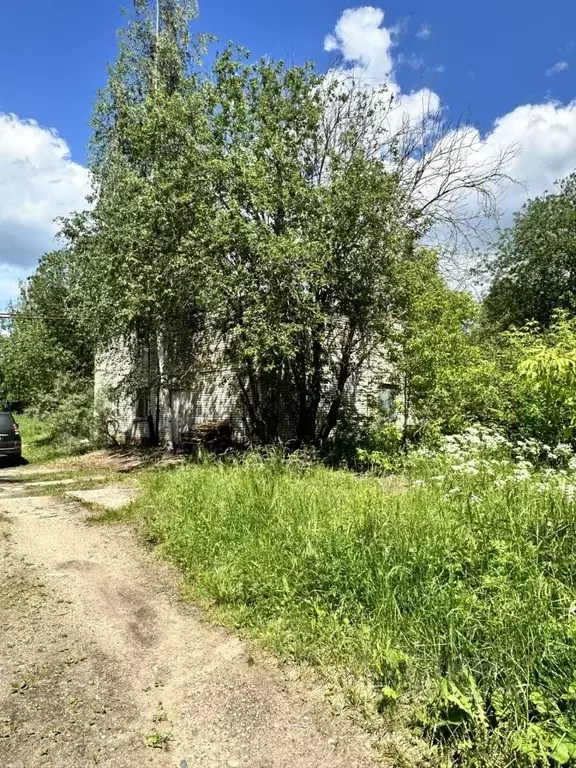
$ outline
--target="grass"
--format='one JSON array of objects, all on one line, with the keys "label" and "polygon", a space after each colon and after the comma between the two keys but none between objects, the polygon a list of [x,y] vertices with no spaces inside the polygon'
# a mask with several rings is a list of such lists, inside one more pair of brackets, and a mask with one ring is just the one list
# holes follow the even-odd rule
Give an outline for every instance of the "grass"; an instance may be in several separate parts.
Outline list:
[{"label": "grass", "polygon": [[162,733],[157,731],[153,731],[146,735],[146,744],[150,747],[161,749],[166,749],[171,739],[171,735],[166,733]]},{"label": "grass", "polygon": [[103,525],[124,524],[133,521],[138,515],[131,504],[119,509],[106,509],[99,505],[83,501],[82,503],[84,507],[93,511],[93,514],[86,518],[85,522],[90,525]]},{"label": "grass", "polygon": [[27,414],[20,414],[15,417],[19,425],[23,443],[23,457],[31,464],[42,464],[57,459],[80,453],[86,448],[77,441],[55,438],[51,433],[46,423]]},{"label": "grass", "polygon": [[196,596],[209,600],[223,619],[245,629],[282,654],[310,662],[339,678],[352,703],[395,724],[407,725],[423,740],[422,763],[465,766],[568,765],[576,751],[576,505],[557,489],[542,491],[534,481],[499,488],[487,474],[407,482],[395,491],[376,480],[321,468],[299,471],[275,462],[253,462],[240,465],[200,464],[169,472],[152,472],[143,479],[144,493],[133,507],[145,520],[147,533],[186,574]]}]

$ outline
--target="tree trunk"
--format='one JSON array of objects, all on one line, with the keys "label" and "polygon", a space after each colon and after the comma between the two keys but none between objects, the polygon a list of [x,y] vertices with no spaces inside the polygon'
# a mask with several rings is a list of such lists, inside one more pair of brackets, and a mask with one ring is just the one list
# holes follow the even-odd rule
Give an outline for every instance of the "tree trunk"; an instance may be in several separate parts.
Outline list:
[{"label": "tree trunk", "polygon": [[[316,443],[317,431],[318,410],[321,402],[323,365],[322,352],[323,348],[320,337],[321,331],[316,330],[312,341],[311,350],[305,334],[301,336],[300,349],[291,368],[297,395],[296,434],[299,445],[312,445]],[[311,358],[311,370],[309,376],[307,369],[307,359]]]},{"label": "tree trunk", "polygon": [[404,375],[403,386],[403,415],[402,438],[402,446],[404,451],[406,451],[408,446],[408,434],[409,418],[410,402],[408,378]]},{"label": "tree trunk", "polygon": [[336,392],[332,400],[327,416],[318,436],[318,443],[323,444],[329,437],[339,420],[343,397],[345,387],[351,375],[351,359],[355,330],[353,327],[348,330],[348,337],[343,348],[341,359],[339,366],[337,379]]},{"label": "tree trunk", "polygon": [[333,398],[326,418],[318,436],[318,442],[320,445],[326,442],[339,420],[345,386],[350,376],[349,363],[343,361],[340,366],[336,393]]},{"label": "tree trunk", "polygon": [[165,445],[170,451],[174,450],[176,441],[175,436],[176,427],[173,409],[172,394],[169,384],[167,354],[164,338],[160,332],[157,333],[157,345],[159,376],[159,410],[164,412],[166,419],[166,429],[164,441]]},{"label": "tree trunk", "polygon": [[[250,429],[259,444],[265,445],[274,443],[278,440],[279,418],[279,405],[281,397],[282,379],[282,365],[280,364],[268,371],[260,364],[256,368],[251,360],[247,365],[245,374],[238,374],[238,379],[242,397],[248,413],[250,424]],[[246,375],[247,383],[243,380]]]}]

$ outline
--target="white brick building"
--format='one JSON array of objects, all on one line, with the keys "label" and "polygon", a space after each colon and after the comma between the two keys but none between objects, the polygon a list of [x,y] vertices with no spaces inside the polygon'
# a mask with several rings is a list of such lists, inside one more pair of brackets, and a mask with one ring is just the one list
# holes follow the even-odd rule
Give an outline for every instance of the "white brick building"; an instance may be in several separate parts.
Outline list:
[{"label": "white brick building", "polygon": [[[234,443],[246,443],[248,434],[246,411],[235,370],[224,362],[218,348],[209,350],[197,358],[186,372],[186,389],[178,388],[166,389],[147,385],[144,376],[134,376],[135,368],[145,370],[145,360],[136,367],[127,348],[119,348],[113,353],[107,352],[98,356],[95,369],[95,399],[97,410],[107,412],[109,433],[120,442],[144,443],[153,440],[156,428],[159,443],[178,446],[187,442],[198,429],[219,425],[228,429],[230,438]],[[376,401],[391,410],[397,388],[393,381],[392,370],[385,353],[379,351],[372,354],[359,376],[349,378],[345,393],[347,407],[351,406],[361,415],[368,416]],[[279,437],[284,443],[295,438],[295,417],[285,409],[280,412]]]}]

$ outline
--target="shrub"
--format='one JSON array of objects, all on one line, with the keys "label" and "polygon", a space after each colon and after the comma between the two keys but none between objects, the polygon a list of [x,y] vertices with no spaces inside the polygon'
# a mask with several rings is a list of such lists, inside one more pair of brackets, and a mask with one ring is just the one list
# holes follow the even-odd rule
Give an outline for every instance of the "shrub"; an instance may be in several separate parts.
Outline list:
[{"label": "shrub", "polygon": [[35,418],[45,423],[49,438],[60,442],[84,440],[89,440],[93,437],[94,421],[94,405],[93,382],[80,379],[75,380],[70,377],[62,375],[56,379],[50,393],[38,397],[37,402],[29,411]]}]

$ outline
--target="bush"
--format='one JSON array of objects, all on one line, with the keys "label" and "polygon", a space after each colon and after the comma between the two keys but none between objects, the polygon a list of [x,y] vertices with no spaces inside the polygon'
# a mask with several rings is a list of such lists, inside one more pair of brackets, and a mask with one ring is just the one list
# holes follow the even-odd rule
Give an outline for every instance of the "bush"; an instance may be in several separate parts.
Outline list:
[{"label": "bush", "polygon": [[83,380],[73,380],[66,376],[60,376],[55,380],[53,388],[49,393],[38,397],[36,404],[27,411],[36,421],[43,422],[46,439],[64,444],[93,439],[94,425],[94,398],[92,382]]},{"label": "bush", "polygon": [[530,324],[520,330],[506,334],[510,356],[516,363],[516,379],[512,407],[513,423],[520,434],[551,442],[574,439],[576,427],[576,319],[571,319],[564,313],[556,313],[549,328],[542,330],[535,324]]}]

